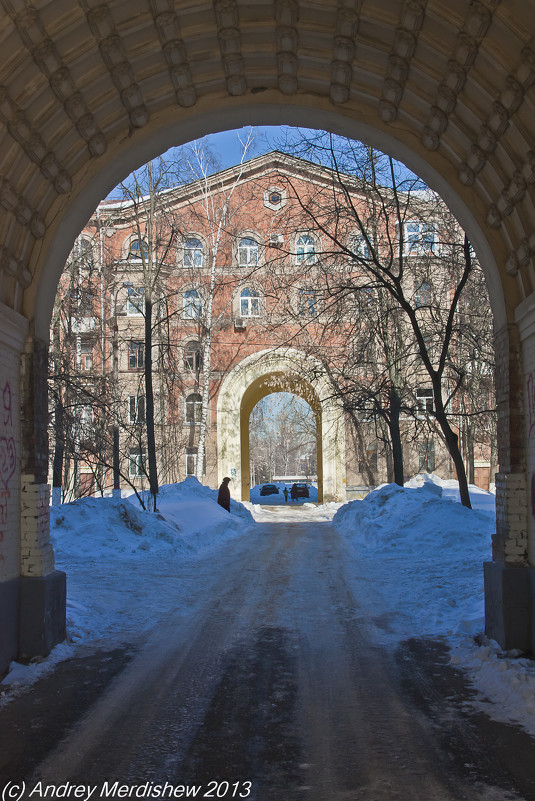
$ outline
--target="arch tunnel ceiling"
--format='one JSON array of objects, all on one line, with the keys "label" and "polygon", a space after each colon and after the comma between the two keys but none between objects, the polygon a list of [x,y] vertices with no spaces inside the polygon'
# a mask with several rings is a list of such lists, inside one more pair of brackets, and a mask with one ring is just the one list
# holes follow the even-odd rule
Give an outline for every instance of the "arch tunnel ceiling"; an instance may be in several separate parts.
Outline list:
[{"label": "arch tunnel ceiling", "polygon": [[[535,42],[535,16],[526,0],[314,0],[183,2],[177,0],[41,0],[0,0],[1,77],[0,82],[0,226],[1,301],[32,318],[35,306],[51,306],[57,278],[72,242],[102,196],[133,168],[172,145],[209,132],[254,123],[301,123],[371,138],[424,175],[441,192],[467,229],[479,230],[499,270],[490,282],[491,297],[504,294],[510,310],[533,290],[535,150]],[[42,335],[47,327],[47,313],[41,319]]]}]

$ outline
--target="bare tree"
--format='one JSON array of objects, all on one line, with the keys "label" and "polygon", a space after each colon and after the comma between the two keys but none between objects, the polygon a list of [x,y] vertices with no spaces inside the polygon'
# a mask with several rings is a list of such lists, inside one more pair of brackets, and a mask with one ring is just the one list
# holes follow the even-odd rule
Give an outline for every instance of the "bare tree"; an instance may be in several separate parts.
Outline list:
[{"label": "bare tree", "polygon": [[[460,301],[463,292],[473,273],[475,262],[468,240],[437,197],[415,176],[402,169],[392,158],[356,142],[327,134],[310,135],[299,132],[287,148],[310,159],[321,178],[311,184],[313,188],[303,194],[302,184],[284,175],[288,195],[292,198],[295,211],[287,221],[291,228],[309,232],[310,236],[322,242],[321,255],[302,259],[299,281],[308,280],[309,288],[320,286],[323,306],[374,291],[382,307],[376,323],[384,347],[409,341],[409,345],[389,354],[383,346],[388,376],[389,414],[385,418],[391,430],[393,449],[397,440],[394,423],[400,409],[399,376],[406,372],[408,351],[412,349],[416,383],[419,376],[425,376],[432,389],[432,408],[428,405],[425,411],[437,424],[456,469],[462,504],[470,506],[467,479],[457,431],[452,423],[455,410],[454,399],[463,380],[463,373],[455,359],[458,336]],[[430,264],[434,274],[442,275],[440,291],[428,292]],[[391,338],[392,323],[398,316],[401,335]],[[396,458],[396,480],[401,480],[400,459]],[[396,369],[401,355],[403,359],[402,370]],[[418,398],[413,407],[419,412]]]}]

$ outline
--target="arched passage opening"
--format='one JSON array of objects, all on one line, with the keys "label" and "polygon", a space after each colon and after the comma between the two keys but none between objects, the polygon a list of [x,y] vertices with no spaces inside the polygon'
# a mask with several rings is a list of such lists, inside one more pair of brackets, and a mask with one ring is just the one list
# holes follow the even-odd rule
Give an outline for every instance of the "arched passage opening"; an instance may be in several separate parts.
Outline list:
[{"label": "arched passage opening", "polygon": [[269,393],[258,401],[251,413],[249,420],[249,435],[251,502],[258,502],[260,497],[263,501],[269,492],[262,485],[275,483],[279,493],[271,493],[275,502],[288,502],[284,489],[288,491],[293,483],[303,483],[314,487],[314,500],[317,500],[318,426],[317,415],[309,404],[300,395],[287,391]]},{"label": "arched passage opening", "polygon": [[316,430],[316,454],[318,489],[318,501],[323,503],[323,457],[322,430],[322,411],[319,399],[310,384],[297,376],[273,373],[256,380],[246,391],[242,400],[241,419],[241,434],[242,444],[241,449],[242,457],[241,461],[242,481],[242,497],[249,499],[251,490],[250,475],[250,420],[253,410],[262,399],[274,393],[292,393],[303,399],[310,407],[314,414]]},{"label": "arched passage opening", "polygon": [[317,431],[318,500],[322,502],[343,500],[345,496],[345,438],[343,417],[340,406],[331,396],[326,379],[319,378],[313,385],[295,372],[296,356],[305,361],[305,356],[294,351],[287,351],[283,354],[271,351],[265,351],[246,358],[230,372],[224,381],[219,394],[217,410],[218,426],[218,461],[219,481],[227,474],[232,478],[231,491],[238,500],[250,500],[249,441],[249,421],[252,410],[262,398],[274,392],[292,392],[303,398],[315,412]]},{"label": "arched passage opening", "polygon": [[17,632],[22,582],[28,615],[37,620],[42,652],[50,646],[48,590],[30,590],[54,571],[47,533],[45,361],[49,322],[59,274],[76,237],[100,199],[129,171],[168,147],[209,132],[249,124],[285,123],[324,128],[369,142],[401,159],[440,193],[467,232],[486,271],[496,324],[500,455],[498,531],[489,578],[489,632],[507,646],[533,644],[531,567],[535,562],[535,442],[533,376],[535,372],[534,227],[533,85],[535,81],[534,23],[530,8],[483,2],[454,10],[443,0],[427,4],[390,2],[380,9],[370,0],[353,9],[325,0],[316,4],[283,2],[252,12],[236,2],[184,8],[168,2],[138,2],[134,11],[117,0],[98,7],[85,3],[65,11],[65,3],[46,3],[37,8],[9,1],[1,39],[6,51],[1,73],[2,99],[0,114],[5,130],[0,153],[2,246],[1,316],[3,423],[6,459],[3,480],[0,590],[5,613],[3,661],[20,651]]}]

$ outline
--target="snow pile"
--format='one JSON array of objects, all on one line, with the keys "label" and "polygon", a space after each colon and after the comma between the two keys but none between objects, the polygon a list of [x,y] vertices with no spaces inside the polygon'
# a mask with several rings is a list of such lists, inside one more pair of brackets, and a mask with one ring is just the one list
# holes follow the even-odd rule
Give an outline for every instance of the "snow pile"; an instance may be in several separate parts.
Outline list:
[{"label": "snow pile", "polygon": [[491,536],[495,526],[495,515],[491,512],[470,510],[451,500],[444,499],[440,480],[424,479],[415,487],[400,487],[395,484],[385,485],[370,493],[362,500],[353,501],[341,507],[333,518],[333,524],[358,552],[360,561],[373,585],[373,593],[368,593],[372,616],[382,611],[381,620],[389,620],[384,635],[405,636],[413,635],[438,636],[465,633],[476,634],[484,628],[484,604],[482,574],[482,563],[491,559]]},{"label": "snow pile", "polygon": [[406,483],[404,488],[394,485],[385,485],[370,493],[363,501],[354,501],[341,507],[333,518],[333,523],[359,555],[362,574],[356,578],[368,584],[365,611],[380,640],[393,646],[403,639],[414,636],[447,638],[452,652],[451,663],[465,670],[479,696],[473,705],[498,720],[518,723],[535,737],[535,662],[517,653],[504,653],[499,645],[484,636],[484,611],[483,562],[491,560],[491,538],[495,528],[495,496],[470,485],[472,510],[460,506],[457,482],[441,480],[435,476],[421,475]]},{"label": "snow pile", "polygon": [[[123,499],[86,498],[51,509],[51,536],[58,569],[66,571],[68,578],[67,620],[68,640],[73,643],[91,640],[105,640],[109,637],[127,640],[151,628],[167,612],[171,598],[178,608],[183,603],[189,588],[183,572],[193,584],[198,578],[199,560],[209,555],[212,549],[247,531],[255,523],[251,513],[241,504],[231,500],[231,514],[217,504],[217,491],[204,486],[193,476],[181,483],[161,486],[158,500],[158,512],[143,511],[135,495]],[[47,663],[55,660],[56,648]]]},{"label": "snow pile", "polygon": [[191,552],[220,543],[224,539],[235,535],[254,523],[251,513],[235,501],[231,501],[231,515],[217,504],[217,491],[204,486],[193,476],[181,483],[161,486],[158,501],[158,512],[143,511],[134,495],[124,499],[102,498],[85,498],[51,509],[51,537],[57,557],[101,556],[116,559],[119,554],[144,558],[148,552],[163,556],[178,552]]},{"label": "snow pile", "polygon": [[441,558],[451,556],[456,560],[464,550],[475,551],[478,556],[482,547],[486,552],[490,543],[490,533],[494,524],[494,518],[491,513],[474,511],[442,498],[442,487],[434,482],[426,481],[416,488],[401,487],[396,484],[385,485],[370,493],[362,500],[353,501],[341,507],[332,519],[336,528],[351,538],[362,548],[373,551],[396,548],[402,550],[404,558],[435,557],[438,550]]}]

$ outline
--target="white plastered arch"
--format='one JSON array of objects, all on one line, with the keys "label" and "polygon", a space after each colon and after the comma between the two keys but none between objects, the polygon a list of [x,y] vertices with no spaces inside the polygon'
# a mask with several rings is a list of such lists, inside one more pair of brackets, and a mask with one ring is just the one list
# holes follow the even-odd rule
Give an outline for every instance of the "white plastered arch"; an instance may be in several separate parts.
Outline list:
[{"label": "white plastered arch", "polygon": [[[226,475],[232,477],[231,488],[232,496],[239,500],[249,500],[249,457],[248,442],[250,413],[259,400],[272,392],[287,391],[300,395],[309,403],[316,415],[318,446],[318,476],[320,501],[340,501],[345,499],[345,436],[343,411],[339,403],[332,396],[332,389],[318,362],[293,348],[278,352],[265,350],[247,357],[238,364],[226,377],[219,392],[217,406],[217,430],[218,472],[219,482]],[[313,367],[315,377],[313,382],[303,378]]]}]

